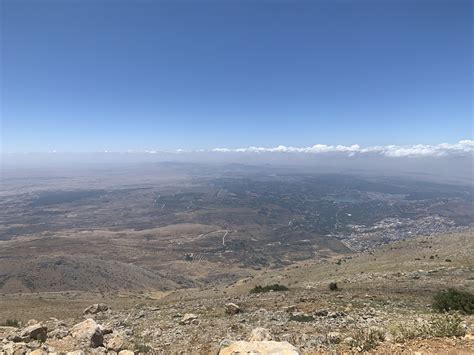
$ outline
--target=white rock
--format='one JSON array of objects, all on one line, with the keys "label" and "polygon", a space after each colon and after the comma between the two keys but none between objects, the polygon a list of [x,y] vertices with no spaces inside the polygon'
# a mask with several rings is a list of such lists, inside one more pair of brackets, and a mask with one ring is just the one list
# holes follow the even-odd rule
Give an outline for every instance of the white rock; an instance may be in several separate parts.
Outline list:
[{"label": "white rock", "polygon": [[198,316],[194,314],[188,313],[186,314],[184,314],[184,315],[180,321],[181,324],[190,324],[195,320],[197,320]]},{"label": "white rock", "polygon": [[225,313],[228,314],[232,314],[230,315],[236,314],[241,312],[241,308],[237,305],[234,303],[229,303],[225,305]]},{"label": "white rock", "polygon": [[282,342],[272,341],[253,341],[249,342],[243,341],[238,341],[231,343],[228,347],[224,347],[219,351],[219,355],[261,355],[265,354],[286,355],[299,355],[300,353],[297,348],[296,348],[286,341]]},{"label": "white rock", "polygon": [[47,355],[48,353],[48,352],[42,349],[37,349],[32,351],[28,354],[31,355]]},{"label": "white rock", "polygon": [[71,335],[76,339],[82,342],[87,342],[90,347],[95,348],[103,344],[103,333],[100,326],[92,319],[88,319],[75,325],[71,330]]},{"label": "white rock", "polygon": [[84,315],[91,314],[95,314],[106,311],[110,308],[109,307],[107,304],[101,303],[97,303],[99,304],[94,304],[86,308],[83,312]]},{"label": "white rock", "polygon": [[118,352],[123,348],[124,344],[124,340],[120,335],[116,334],[107,342],[107,348],[108,350],[112,350]]}]

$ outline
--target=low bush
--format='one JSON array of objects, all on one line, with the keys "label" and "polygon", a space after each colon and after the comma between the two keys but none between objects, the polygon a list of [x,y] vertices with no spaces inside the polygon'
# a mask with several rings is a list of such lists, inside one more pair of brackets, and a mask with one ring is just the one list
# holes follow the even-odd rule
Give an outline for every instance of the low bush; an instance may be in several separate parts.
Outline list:
[{"label": "low bush", "polygon": [[314,321],[314,317],[310,315],[301,314],[297,314],[295,315],[291,315],[290,317],[290,321],[305,322],[310,322]]},{"label": "low bush", "polygon": [[460,291],[452,288],[447,290],[438,292],[433,296],[432,307],[435,311],[441,312],[458,311],[464,314],[474,314],[474,294],[466,291]]},{"label": "low bush", "polygon": [[426,327],[424,324],[418,323],[404,323],[402,324],[397,324],[392,327],[390,331],[392,334],[396,342],[403,342],[407,340],[410,340],[418,338],[423,338],[427,336]]},{"label": "low bush", "polygon": [[259,285],[250,290],[250,293],[264,293],[274,291],[289,291],[289,287],[288,289],[286,286],[278,284],[271,284],[273,285],[261,286]]},{"label": "low bush", "polygon": [[7,319],[4,323],[3,325],[5,326],[14,327],[20,327],[20,322],[18,320],[14,319]]},{"label": "low bush", "polygon": [[410,323],[397,324],[392,328],[391,332],[397,342],[401,342],[417,338],[442,337],[464,336],[465,330],[462,324],[462,319],[459,315],[446,313],[441,315],[433,315],[429,321]]},{"label": "low bush", "polygon": [[437,315],[433,317],[430,323],[429,330],[430,336],[437,337],[451,337],[456,336],[456,337],[465,335],[466,331],[462,325],[462,319],[459,315],[455,314],[447,314],[443,315]]},{"label": "low bush", "polygon": [[355,348],[359,351],[364,351],[362,352],[368,351],[375,348],[379,343],[385,341],[385,335],[384,330],[376,327],[370,327],[365,329],[359,329],[353,336],[353,340],[350,345]]},{"label": "low bush", "polygon": [[331,282],[329,285],[329,290],[334,291],[338,290],[338,287],[336,282]]}]

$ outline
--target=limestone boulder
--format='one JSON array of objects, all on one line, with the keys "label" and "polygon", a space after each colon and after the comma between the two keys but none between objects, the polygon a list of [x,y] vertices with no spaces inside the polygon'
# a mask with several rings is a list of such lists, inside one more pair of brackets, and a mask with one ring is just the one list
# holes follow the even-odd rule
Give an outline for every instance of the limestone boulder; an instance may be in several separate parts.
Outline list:
[{"label": "limestone boulder", "polygon": [[47,335],[47,328],[40,323],[36,323],[26,327],[20,332],[19,336],[25,341],[37,340],[42,342],[46,341]]},{"label": "limestone boulder", "polygon": [[96,323],[93,319],[86,319],[86,320],[75,325],[71,329],[70,333],[76,340],[89,346],[95,348],[103,344],[103,333],[100,325]]},{"label": "limestone boulder", "polygon": [[86,308],[83,312],[84,315],[88,315],[95,314],[106,311],[110,308],[109,307],[107,304],[101,303],[97,303],[99,304],[94,304]]},{"label": "limestone boulder", "polygon": [[300,353],[296,347],[285,341],[281,342],[273,341],[237,341],[230,344],[229,346],[221,348],[218,355],[265,355],[269,354],[288,355],[299,355]]}]

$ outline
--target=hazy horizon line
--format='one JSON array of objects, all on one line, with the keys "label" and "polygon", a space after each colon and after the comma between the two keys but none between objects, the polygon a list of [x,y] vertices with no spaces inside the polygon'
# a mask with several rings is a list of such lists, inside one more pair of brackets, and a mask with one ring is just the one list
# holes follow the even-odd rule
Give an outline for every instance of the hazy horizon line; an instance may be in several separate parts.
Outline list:
[{"label": "hazy horizon line", "polygon": [[118,150],[78,151],[60,151],[62,150],[19,152],[0,152],[0,154],[5,155],[44,154],[101,154],[105,153],[110,154],[186,154],[213,153],[217,154],[234,153],[240,154],[245,153],[255,154],[270,153],[299,153],[315,155],[333,153],[345,155],[351,157],[357,155],[365,155],[369,154],[387,157],[442,157],[454,155],[468,155],[474,153],[474,140],[469,139],[461,140],[456,143],[448,143],[430,144],[382,145],[362,146],[358,144],[348,145],[337,145],[315,144],[311,146],[301,147],[296,147],[281,145],[270,147],[252,146],[235,148],[221,147],[206,149],[189,149],[191,150],[179,149],[170,150],[162,149],[126,150],[122,151]]}]

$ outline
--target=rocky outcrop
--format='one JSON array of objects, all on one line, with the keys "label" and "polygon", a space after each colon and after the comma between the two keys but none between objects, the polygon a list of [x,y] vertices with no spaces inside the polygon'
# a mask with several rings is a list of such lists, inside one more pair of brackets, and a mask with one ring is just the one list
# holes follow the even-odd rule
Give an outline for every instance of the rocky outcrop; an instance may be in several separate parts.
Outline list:
[{"label": "rocky outcrop", "polygon": [[40,323],[35,324],[31,325],[24,328],[18,332],[14,332],[8,336],[8,340],[15,342],[23,342],[27,343],[31,341],[35,341],[44,342],[47,337],[47,328]]},{"label": "rocky outcrop", "polygon": [[47,328],[40,323],[36,323],[25,328],[21,331],[20,336],[27,341],[32,340],[37,340],[43,342],[46,340],[47,336]]},{"label": "rocky outcrop", "polygon": [[94,304],[86,308],[83,312],[84,315],[90,315],[95,314],[106,311],[110,308],[109,307],[107,304],[101,303],[97,303],[99,304]]},{"label": "rocky outcrop", "polygon": [[72,327],[70,333],[77,341],[93,348],[95,348],[103,344],[103,339],[104,341],[102,329],[99,324],[98,324],[92,319],[88,319],[79,323]]}]

